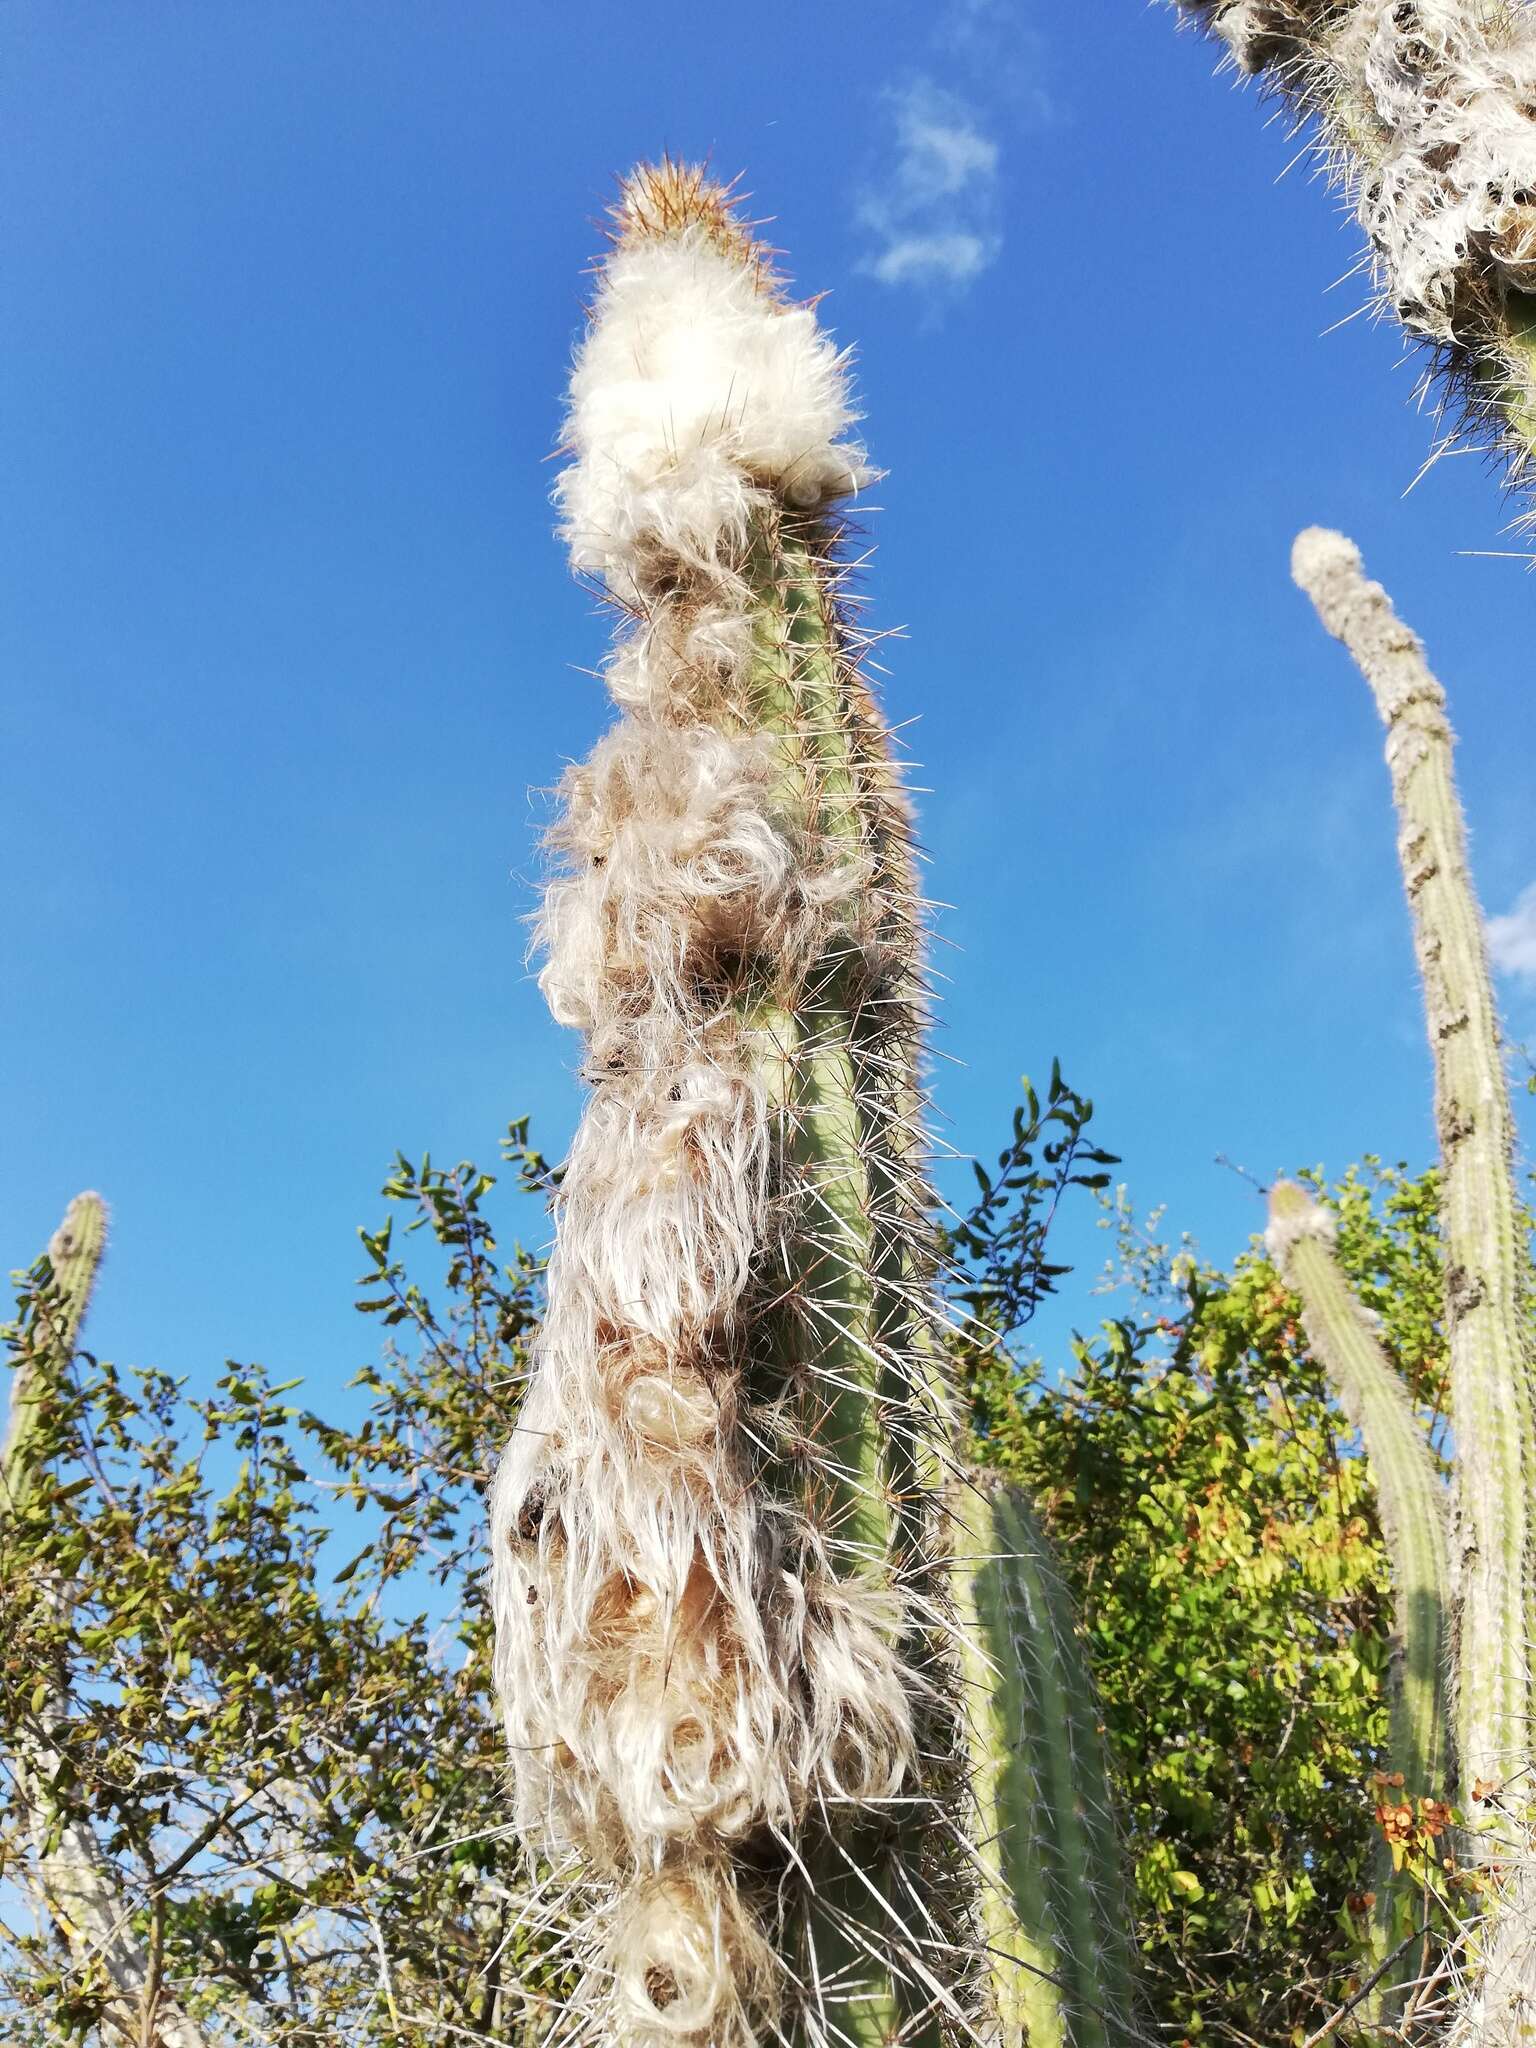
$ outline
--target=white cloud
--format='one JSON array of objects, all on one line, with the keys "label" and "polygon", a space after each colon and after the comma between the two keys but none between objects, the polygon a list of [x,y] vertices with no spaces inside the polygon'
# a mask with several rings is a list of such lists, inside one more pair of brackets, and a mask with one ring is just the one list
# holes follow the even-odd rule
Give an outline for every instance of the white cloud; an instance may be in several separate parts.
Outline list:
[{"label": "white cloud", "polygon": [[963,233],[909,235],[892,242],[865,268],[882,283],[893,284],[941,280],[954,284],[965,283],[984,269],[995,252],[981,236]]},{"label": "white cloud", "polygon": [[1002,248],[1002,154],[998,134],[1049,127],[1057,116],[1042,81],[1046,70],[1044,42],[1023,0],[940,0],[930,20],[928,68],[884,89],[875,165],[857,193],[856,222],[867,243],[861,269],[885,284],[919,290],[936,306],[967,287],[994,262]]},{"label": "white cloud", "polygon": [[953,197],[970,186],[990,184],[996,175],[999,153],[997,144],[983,134],[951,97],[942,103],[931,84],[909,92],[899,106],[898,123],[901,146],[900,175],[915,196]]},{"label": "white cloud", "polygon": [[1001,246],[998,191],[999,148],[967,101],[922,75],[905,86],[885,93],[890,129],[883,160],[865,187],[858,205],[858,221],[874,244],[862,267],[884,284],[953,289],[967,284],[994,260]]},{"label": "white cloud", "polygon": [[1026,18],[1019,0],[951,0],[936,20],[933,41],[995,101],[1010,101],[1012,117],[1038,125],[1051,119],[1055,110],[1041,80],[1046,67],[1044,37]]},{"label": "white cloud", "polygon": [[1536,984],[1536,882],[1522,891],[1510,913],[1489,920],[1487,930],[1490,955],[1495,969],[1500,973]]}]

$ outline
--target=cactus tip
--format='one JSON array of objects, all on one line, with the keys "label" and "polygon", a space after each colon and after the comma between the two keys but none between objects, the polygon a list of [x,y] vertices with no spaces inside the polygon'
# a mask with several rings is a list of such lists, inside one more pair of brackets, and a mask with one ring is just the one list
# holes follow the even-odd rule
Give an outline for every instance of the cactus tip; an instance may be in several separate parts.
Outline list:
[{"label": "cactus tip", "polygon": [[1335,1240],[1336,1228],[1333,1216],[1298,1183],[1282,1179],[1275,1182],[1269,1192],[1269,1222],[1265,1234],[1265,1246],[1271,1261],[1283,1274],[1292,1251],[1299,1240],[1310,1237],[1331,1245]]},{"label": "cactus tip", "polygon": [[1331,573],[1345,566],[1358,571],[1361,565],[1360,552],[1354,543],[1341,533],[1321,526],[1309,526],[1300,532],[1293,543],[1291,558],[1291,573],[1296,585],[1315,600],[1319,587]]},{"label": "cactus tip", "polygon": [[49,1258],[55,1266],[90,1243],[99,1249],[105,1243],[110,1213],[102,1196],[93,1190],[86,1190],[72,1198],[60,1223],[49,1242]]},{"label": "cactus tip", "polygon": [[661,240],[695,230],[714,248],[757,273],[766,289],[775,282],[768,261],[771,251],[753,236],[753,225],[740,216],[746,195],[738,193],[739,178],[724,182],[712,176],[707,163],[691,164],[664,154],[658,162],[639,165],[621,181],[619,199],[611,210],[614,243],[620,248],[649,240]]}]

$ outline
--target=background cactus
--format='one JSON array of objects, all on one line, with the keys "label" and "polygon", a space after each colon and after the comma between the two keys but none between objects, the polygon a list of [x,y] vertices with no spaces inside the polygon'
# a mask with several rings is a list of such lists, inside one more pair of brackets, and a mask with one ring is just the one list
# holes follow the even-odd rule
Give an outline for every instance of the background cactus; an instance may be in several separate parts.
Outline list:
[{"label": "background cactus", "polygon": [[1365,578],[1358,550],[1342,536],[1314,527],[1296,540],[1292,570],[1330,632],[1343,641],[1369,683],[1388,734],[1386,751],[1399,820],[1399,851],[1426,1003],[1442,1161],[1441,1217],[1455,1445],[1451,1554],[1457,1747],[1462,1802],[1476,1828],[1475,1846],[1491,1895],[1456,2038],[1499,2045],[1527,2039],[1536,2023],[1536,1888],[1530,1859],[1536,1710],[1536,1376],[1526,1298],[1529,1281],[1528,1228],[1511,1171],[1514,1131],[1480,913],[1471,881],[1443,690],[1380,586]]},{"label": "background cactus", "polygon": [[[103,2015],[119,2037],[147,2048],[203,2048],[203,2034],[165,1989],[154,1953],[144,1943],[91,1826],[60,1808],[50,1789],[61,1764],[52,1742],[62,1708],[47,1670],[38,1675],[33,1698],[33,1726],[12,1750],[10,1765],[28,1808],[42,1907],[86,1983],[102,1982]],[[87,1192],[74,1197],[48,1247],[47,1271],[33,1299],[32,1312],[11,1380],[8,1422],[0,1457],[0,1531],[27,1516],[40,1464],[48,1455],[51,1393],[71,1365],[106,1244],[107,1208],[98,1193]],[[33,1587],[35,1597],[62,1608],[70,1604],[69,1585],[43,1579]]]},{"label": "background cactus", "polygon": [[1510,457],[1513,482],[1528,485],[1536,439],[1536,13],[1526,0],[1174,0],[1182,14],[1210,29],[1244,72],[1259,73],[1308,121],[1317,121],[1319,154],[1333,179],[1347,191],[1372,249],[1379,295],[1411,335],[1427,343],[1473,428],[1491,438]]},{"label": "background cactus", "polygon": [[1267,1248],[1278,1270],[1301,1299],[1304,1329],[1313,1352],[1327,1370],[1341,1407],[1360,1433],[1377,1488],[1379,1517],[1392,1559],[1396,1610],[1393,1684],[1392,1759],[1410,1797],[1443,1798],[1450,1783],[1449,1712],[1450,1595],[1444,1493],[1426,1438],[1403,1382],[1382,1350],[1333,1255],[1334,1226],[1330,1214],[1296,1183],[1281,1180],[1270,1190]]},{"label": "background cactus", "polygon": [[23,1507],[34,1476],[37,1432],[48,1373],[65,1370],[76,1348],[107,1240],[107,1210],[101,1196],[89,1190],[73,1198],[47,1249],[48,1276],[37,1298],[29,1349],[13,1372],[10,1389],[8,1424],[0,1461],[0,1498],[13,1513]]},{"label": "background cactus", "polygon": [[[1270,1189],[1266,1248],[1280,1273],[1301,1299],[1303,1324],[1312,1352],[1326,1369],[1342,1409],[1359,1431],[1376,1486],[1378,1518],[1392,1563],[1394,1621],[1391,1692],[1391,1765],[1402,1778],[1402,1801],[1414,1815],[1421,1800],[1443,1802],[1452,1788],[1449,1685],[1451,1603],[1444,1489],[1424,1431],[1405,1386],[1375,1335],[1336,1260],[1334,1218],[1298,1184],[1281,1180]],[[1374,1915],[1378,1949],[1384,1963],[1400,1943],[1398,1902],[1404,1895],[1384,1840],[1379,1856]],[[1386,2014],[1389,1989],[1405,1989],[1420,1975],[1416,1957],[1400,1963],[1371,2009],[1378,2020]]]},{"label": "background cactus", "polygon": [[1134,1954],[1097,1701],[1080,1642],[1072,1602],[1023,1489],[977,1472],[955,1486],[956,1608],[964,1633],[968,1726],[991,1993],[1005,2044],[1044,2048],[1118,2048],[1138,2037],[1134,2006]]}]

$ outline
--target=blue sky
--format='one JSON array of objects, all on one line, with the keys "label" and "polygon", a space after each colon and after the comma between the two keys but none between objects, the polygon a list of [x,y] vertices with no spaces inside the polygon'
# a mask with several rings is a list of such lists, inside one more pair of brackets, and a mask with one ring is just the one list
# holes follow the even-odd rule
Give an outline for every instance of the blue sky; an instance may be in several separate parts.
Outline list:
[{"label": "blue sky", "polygon": [[[92,1329],[99,1348],[208,1379],[229,1354],[336,1387],[371,1351],[349,1291],[392,1148],[489,1159],[508,1116],[529,1109],[547,1149],[562,1148],[577,1109],[574,1041],[551,1024],[522,959],[546,789],[602,728],[601,618],[565,572],[546,505],[562,381],[612,174],[663,147],[742,173],[798,281],[857,354],[869,445],[882,465],[869,596],[893,643],[887,704],[909,728],[942,931],[939,1105],[961,1150],[1000,1144],[1019,1078],[1061,1057],[1138,1196],[1227,1258],[1260,1222],[1256,1197],[1214,1155],[1253,1169],[1430,1154],[1429,1080],[1378,734],[1366,691],[1287,581],[1289,539],[1312,520],[1349,530],[1424,634],[1452,693],[1482,894],[1506,926],[1504,994],[1515,1036],[1536,1035],[1536,897],[1536,698],[1524,658],[1534,591],[1476,455],[1442,460],[1406,497],[1432,438],[1394,332],[1359,318],[1353,234],[1260,109],[1145,0],[758,10],[366,0],[140,0],[131,9],[9,0],[0,77],[6,287],[0,301],[0,758],[5,762],[6,977],[0,1032],[0,1253],[29,1259],[76,1188],[97,1185],[115,1207],[115,1242]],[[1089,1325],[1102,1307],[1079,1289],[1069,1319]]]}]

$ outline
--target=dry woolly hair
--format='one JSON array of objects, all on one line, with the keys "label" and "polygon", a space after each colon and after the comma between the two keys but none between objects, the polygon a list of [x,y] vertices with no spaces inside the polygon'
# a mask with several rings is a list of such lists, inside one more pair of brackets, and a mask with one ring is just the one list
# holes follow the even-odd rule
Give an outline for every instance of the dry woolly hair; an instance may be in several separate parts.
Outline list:
[{"label": "dry woolly hair", "polygon": [[[1259,73],[1320,127],[1320,152],[1331,177],[1347,190],[1372,249],[1379,297],[1412,335],[1427,342],[1475,427],[1492,426],[1505,376],[1516,394],[1530,393],[1525,295],[1536,291],[1536,10],[1528,0],[1211,0],[1174,0],[1186,14],[1205,22],[1245,72]],[[1522,482],[1529,455],[1516,436],[1505,438]]]},{"label": "dry woolly hair", "polygon": [[611,1975],[611,2010],[614,2035],[641,2048],[751,2048],[758,2038],[757,2018],[772,2005],[777,1979],[777,1962],[725,1872],[708,1865],[677,1867],[639,1885],[624,1897],[612,1916],[605,1964]]},{"label": "dry woolly hair", "polygon": [[[575,1855],[612,1888],[589,1939],[591,2024],[621,2042],[746,2048],[771,2021],[778,1975],[732,1867],[837,1812],[849,1818],[912,1787],[926,1689],[907,1657],[919,1604],[899,1564],[844,1529],[853,1478],[832,1420],[845,1389],[817,1364],[828,1340],[796,1277],[845,1255],[823,1243],[839,1195],[793,1164],[798,1057],[782,1035],[817,989],[859,997],[872,1074],[910,1055],[913,930],[904,818],[888,763],[859,766],[871,785],[856,831],[827,828],[799,761],[753,727],[753,665],[758,653],[752,548],[784,518],[813,519],[863,479],[842,358],[809,309],[790,302],[717,186],[687,167],[667,164],[630,182],[571,379],[567,466],[554,493],[574,565],[600,574],[630,620],[606,672],[621,718],[565,780],[537,939],[551,1011],[585,1033],[591,1091],[556,1203],[556,1242],[533,1382],[491,1494],[496,1676],[512,1759],[515,1819],[526,1841],[555,1857]],[[898,1134],[869,1159],[894,1184],[911,1144]],[[918,1196],[886,1193],[886,1227],[917,1206]]]},{"label": "dry woolly hair", "polygon": [[566,807],[548,842],[569,870],[549,886],[536,936],[547,960],[539,980],[555,1018],[594,1035],[617,1023],[663,1015],[685,1020],[710,1002],[711,984],[754,962],[765,962],[777,977],[798,979],[823,935],[831,906],[855,898],[868,881],[868,864],[846,859],[818,865],[794,844],[786,827],[772,816],[774,763],[758,737],[728,738],[708,727],[660,725],[629,718],[614,728],[585,762],[567,772],[561,787]]}]

